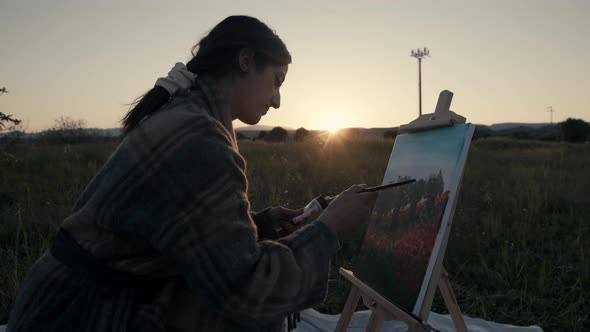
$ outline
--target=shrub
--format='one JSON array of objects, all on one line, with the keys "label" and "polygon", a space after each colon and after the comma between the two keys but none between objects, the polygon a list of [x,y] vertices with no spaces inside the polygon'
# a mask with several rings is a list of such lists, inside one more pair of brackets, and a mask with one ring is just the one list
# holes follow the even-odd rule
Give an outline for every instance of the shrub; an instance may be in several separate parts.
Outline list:
[{"label": "shrub", "polygon": [[300,142],[305,140],[305,138],[309,136],[309,131],[302,127],[295,131],[294,138],[295,141]]},{"label": "shrub", "polygon": [[265,136],[265,140],[273,142],[283,142],[287,141],[288,135],[288,131],[281,127],[275,127]]},{"label": "shrub", "polygon": [[564,140],[570,142],[582,142],[586,141],[590,134],[590,125],[583,120],[579,119],[568,118],[566,121],[559,123],[563,139]]}]

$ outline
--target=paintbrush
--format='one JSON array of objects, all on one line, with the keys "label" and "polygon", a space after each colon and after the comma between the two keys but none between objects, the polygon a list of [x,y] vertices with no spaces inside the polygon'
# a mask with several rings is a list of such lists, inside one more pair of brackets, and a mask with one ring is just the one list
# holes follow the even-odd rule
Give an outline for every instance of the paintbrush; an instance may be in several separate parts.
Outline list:
[{"label": "paintbrush", "polygon": [[386,184],[378,186],[370,187],[361,190],[361,194],[363,192],[371,192],[378,191],[386,189],[403,185],[415,182],[417,180],[415,179],[411,179],[407,180],[391,183]]},{"label": "paintbrush", "polygon": [[[319,213],[325,209],[330,202],[335,199],[338,195],[334,196],[319,196],[315,198],[309,203],[305,206],[304,211],[302,214],[290,220],[289,222],[294,225],[306,220],[308,221],[319,215]],[[415,179],[410,179],[397,182],[385,184],[380,186],[368,187],[360,191],[360,193],[367,192],[373,192],[395,187],[403,185],[412,183],[416,181]]]}]

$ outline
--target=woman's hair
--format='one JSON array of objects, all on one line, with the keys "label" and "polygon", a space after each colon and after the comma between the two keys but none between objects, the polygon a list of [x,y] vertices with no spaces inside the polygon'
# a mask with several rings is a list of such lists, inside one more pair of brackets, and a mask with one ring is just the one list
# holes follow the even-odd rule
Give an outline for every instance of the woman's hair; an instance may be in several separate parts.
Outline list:
[{"label": "woman's hair", "polygon": [[[256,67],[261,69],[268,65],[285,65],[291,63],[291,57],[285,45],[275,32],[262,22],[255,18],[247,16],[230,16],[225,19],[215,26],[198,44],[193,47],[191,52],[193,57],[186,65],[187,69],[196,75],[212,77],[221,77],[239,70],[239,54],[241,49],[246,48],[253,50]],[[159,86],[155,86],[145,94],[139,97],[131,104],[132,108],[122,120],[123,128],[123,134],[126,135],[144,119],[155,112],[168,102],[171,97],[167,90]]]}]

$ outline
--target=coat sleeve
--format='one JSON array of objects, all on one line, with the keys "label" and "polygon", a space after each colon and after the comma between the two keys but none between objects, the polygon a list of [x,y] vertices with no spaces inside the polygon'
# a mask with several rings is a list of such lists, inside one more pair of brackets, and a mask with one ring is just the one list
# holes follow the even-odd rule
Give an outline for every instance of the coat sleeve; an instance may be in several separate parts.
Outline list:
[{"label": "coat sleeve", "polygon": [[250,215],[250,209],[247,197],[247,184],[242,157],[226,142],[211,135],[188,134],[177,138],[173,147],[169,147],[157,165],[145,170],[150,176],[128,193],[128,197],[138,197],[123,208],[128,211],[126,216],[120,216],[125,222],[124,231],[139,233],[164,255],[172,260],[182,276],[203,302],[229,318],[250,326],[259,326],[283,317],[290,313],[319,304],[326,295],[330,259],[338,249],[335,235],[324,223],[317,221],[278,241],[258,241],[256,227]]}]

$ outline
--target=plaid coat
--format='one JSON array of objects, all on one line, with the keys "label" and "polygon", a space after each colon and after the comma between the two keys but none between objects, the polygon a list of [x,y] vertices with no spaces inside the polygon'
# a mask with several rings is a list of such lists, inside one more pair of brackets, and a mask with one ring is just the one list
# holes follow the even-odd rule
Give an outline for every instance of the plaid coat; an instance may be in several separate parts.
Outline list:
[{"label": "plaid coat", "polygon": [[49,250],[33,265],[22,284],[8,323],[7,331],[274,331],[281,329],[283,318],[290,313],[319,304],[326,294],[329,261],[337,249],[336,236],[319,220],[286,237],[275,240],[259,240],[255,223],[250,214],[244,160],[239,153],[228,110],[224,108],[222,91],[197,78],[194,88],[184,95],[175,97],[163,109],[144,121],[125,138],[81,195],[62,227],[79,246],[109,270],[130,274],[138,279],[125,287],[113,287],[88,269],[84,259],[76,266],[65,264]]}]

